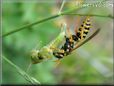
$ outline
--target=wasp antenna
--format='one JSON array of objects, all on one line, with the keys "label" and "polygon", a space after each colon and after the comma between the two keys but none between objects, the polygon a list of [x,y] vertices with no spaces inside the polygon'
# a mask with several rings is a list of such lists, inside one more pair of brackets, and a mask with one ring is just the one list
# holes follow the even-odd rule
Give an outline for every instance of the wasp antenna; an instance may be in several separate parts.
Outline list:
[{"label": "wasp antenna", "polygon": [[57,67],[60,63],[60,59],[58,59],[52,62],[55,62],[55,67]]}]

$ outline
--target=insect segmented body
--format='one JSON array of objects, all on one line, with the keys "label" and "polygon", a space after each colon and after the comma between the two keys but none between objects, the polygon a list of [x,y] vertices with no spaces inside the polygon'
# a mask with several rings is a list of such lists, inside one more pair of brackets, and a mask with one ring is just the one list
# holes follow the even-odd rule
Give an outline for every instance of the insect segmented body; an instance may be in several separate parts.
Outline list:
[{"label": "insect segmented body", "polygon": [[[49,44],[45,46],[39,50],[33,50],[31,54],[32,63],[34,64],[42,62],[47,59],[49,59],[53,57],[55,57],[59,60],[65,56],[69,55],[72,51],[76,49],[88,41],[92,38],[98,33],[100,29],[98,29],[91,35],[87,38],[86,37],[91,27],[90,17],[87,17],[81,26],[76,32],[75,34],[70,34],[72,33],[68,32],[69,34],[68,38],[65,33],[66,30],[67,32],[66,25],[67,24],[64,24],[60,33],[55,40],[54,40]],[[58,49],[58,45],[59,47],[65,38],[65,43],[59,48]],[[86,40],[83,40],[84,39]]]},{"label": "insect segmented body", "polygon": [[66,38],[64,45],[59,49],[61,50],[53,52],[53,55],[59,59],[63,58],[65,56],[69,55],[74,47],[75,47],[76,42],[78,42],[85,38],[87,35],[91,27],[91,24],[90,19],[88,16],[86,19],[78,30],[75,35],[70,34],[70,37],[66,37],[65,35],[65,40]]}]

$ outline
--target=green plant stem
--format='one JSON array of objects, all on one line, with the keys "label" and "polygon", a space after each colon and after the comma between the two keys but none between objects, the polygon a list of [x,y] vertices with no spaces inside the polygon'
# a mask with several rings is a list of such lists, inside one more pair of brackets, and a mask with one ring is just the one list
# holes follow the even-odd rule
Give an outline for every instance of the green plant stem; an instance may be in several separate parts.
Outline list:
[{"label": "green plant stem", "polygon": [[93,14],[83,14],[71,13],[63,13],[60,15],[71,15],[84,16],[91,16],[100,17],[104,17],[114,19],[114,16],[109,15],[105,15]]},{"label": "green plant stem", "polygon": [[27,73],[17,66],[4,56],[2,56],[4,60],[17,70],[17,71],[21,76],[22,74],[22,78],[23,77],[32,84],[40,84],[40,82],[34,78],[28,75]]},{"label": "green plant stem", "polygon": [[2,37],[5,37],[14,33],[22,30],[27,29],[27,27],[33,26],[34,25],[39,24],[46,21],[50,20],[62,15],[71,15],[84,16],[92,16],[101,17],[110,18],[114,19],[114,17],[110,15],[105,15],[91,14],[83,14],[69,13],[62,13],[59,15],[60,14],[52,16],[41,20],[39,21],[37,21],[33,23],[25,25],[19,28],[14,30],[2,35]]},{"label": "green plant stem", "polygon": [[43,19],[30,24],[25,25],[19,28],[14,30],[2,35],[2,37],[5,37],[14,33],[22,30],[27,29],[27,27],[33,26],[34,25],[39,24],[46,21],[53,19],[62,15],[71,15],[84,16],[92,16],[101,17],[110,18],[114,19],[114,17],[110,15],[105,15],[91,14],[83,14],[69,13],[62,13],[59,15],[60,14],[56,15]]},{"label": "green plant stem", "polygon": [[[85,7],[81,7],[81,6],[80,7],[74,7],[75,8],[69,9],[70,10],[65,11],[58,14],[57,14],[50,17],[49,17],[40,20],[42,20],[37,21],[30,24],[25,25],[12,31],[8,32],[2,35],[2,37],[6,37],[7,36],[17,32],[25,29],[28,29],[28,27],[34,26],[33,25],[39,24],[47,21],[59,17],[59,16],[63,16],[63,15],[72,15],[70,13],[74,11],[77,11],[83,8],[85,8]],[[104,15],[94,15],[94,14],[92,15],[86,14],[90,16],[107,17],[114,19],[114,17],[109,15],[105,16]],[[79,16],[87,16],[83,14],[74,14]],[[107,0],[103,0],[103,1],[101,1],[102,3]],[[99,2],[93,4],[96,4],[99,3]],[[73,14],[72,14],[73,15]]]},{"label": "green plant stem", "polygon": [[14,30],[2,35],[2,37],[5,37],[14,33],[22,30],[27,29],[27,28],[37,24],[39,24],[46,21],[53,19],[59,16],[60,15],[53,15],[55,16],[48,17],[40,20],[32,23],[30,24],[25,25],[19,28]]}]

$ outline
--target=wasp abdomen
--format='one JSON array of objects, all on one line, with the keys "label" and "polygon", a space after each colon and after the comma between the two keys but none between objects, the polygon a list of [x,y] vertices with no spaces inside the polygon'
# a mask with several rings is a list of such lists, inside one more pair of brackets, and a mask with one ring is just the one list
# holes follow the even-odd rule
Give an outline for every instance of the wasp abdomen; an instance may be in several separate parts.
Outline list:
[{"label": "wasp abdomen", "polygon": [[[77,36],[79,42],[80,39],[82,39],[86,37],[90,29],[91,26],[91,23],[89,17],[83,23],[80,28],[78,29],[78,31],[77,31],[76,36]],[[81,38],[82,37],[82,38]]]}]

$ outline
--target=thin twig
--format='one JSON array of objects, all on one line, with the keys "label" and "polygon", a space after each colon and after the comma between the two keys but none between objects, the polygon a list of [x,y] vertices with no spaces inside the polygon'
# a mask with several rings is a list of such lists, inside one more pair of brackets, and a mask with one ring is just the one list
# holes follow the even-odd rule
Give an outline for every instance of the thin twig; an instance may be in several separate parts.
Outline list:
[{"label": "thin twig", "polygon": [[93,14],[83,14],[71,13],[63,13],[60,15],[71,15],[84,16],[90,16],[101,17],[105,17],[109,18],[114,19],[114,16],[109,15],[105,15]]},{"label": "thin twig", "polygon": [[[83,6],[84,7],[78,6],[80,7],[75,7],[69,10],[62,12],[59,14],[54,15],[50,17],[45,18],[38,21],[34,22],[30,24],[25,25],[12,31],[6,33],[1,36],[4,37],[5,37],[12,34],[25,29],[29,29],[27,28],[30,27],[34,25],[39,24],[43,22],[45,22],[52,19],[56,18],[60,16],[69,14],[74,11],[77,11],[83,8],[86,8]],[[100,15],[99,18],[100,16],[103,17],[107,17],[105,16]],[[113,19],[114,17],[107,16]],[[101,0],[101,3],[105,1],[107,0],[103,0],[102,2]],[[86,15],[81,15],[81,14],[78,16],[84,16]],[[93,3],[95,4],[99,3],[98,1],[97,3]],[[96,16],[98,15],[94,15],[92,16]],[[91,5],[90,4],[90,6],[91,6]],[[75,15],[76,15],[76,14],[75,13]],[[78,15],[78,14],[77,13],[77,15]]]},{"label": "thin twig", "polygon": [[63,0],[62,4],[58,13],[59,14],[61,14],[61,12],[65,3],[65,0]]},{"label": "thin twig", "polygon": [[[59,15],[55,15],[41,20],[39,21],[37,21],[33,23],[25,25],[19,28],[14,30],[2,35],[2,37],[5,37],[19,31],[26,29],[31,26],[41,23],[45,21],[50,20],[59,16],[61,16]],[[91,14],[83,14],[69,13],[61,13],[61,15],[73,15],[82,16],[89,16],[102,17],[114,19],[114,16],[109,15],[105,15]]]},{"label": "thin twig", "polygon": [[28,81],[32,84],[40,84],[40,82],[34,78],[28,75],[27,73],[17,66],[12,62],[4,56],[2,56],[4,60],[17,70],[18,73]]},{"label": "thin twig", "polygon": [[32,23],[31,24],[27,24],[19,28],[14,30],[2,35],[2,37],[5,37],[19,31],[26,29],[28,29],[28,27],[30,27],[34,25],[42,23],[42,22],[50,20],[55,18],[59,16],[58,14],[56,15],[42,19]]}]

